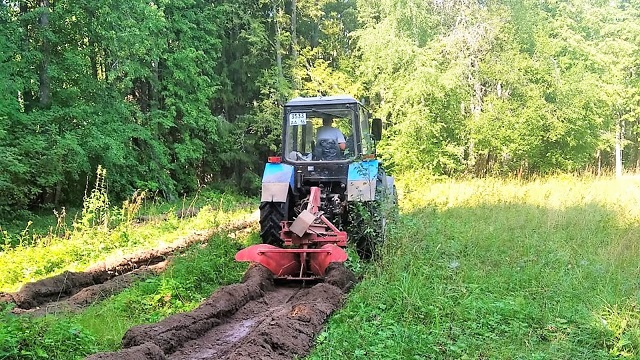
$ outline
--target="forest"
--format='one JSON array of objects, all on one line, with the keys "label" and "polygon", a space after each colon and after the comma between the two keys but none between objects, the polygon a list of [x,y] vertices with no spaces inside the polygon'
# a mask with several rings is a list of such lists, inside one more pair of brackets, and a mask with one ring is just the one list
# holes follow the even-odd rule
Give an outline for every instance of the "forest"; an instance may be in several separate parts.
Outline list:
[{"label": "forest", "polygon": [[640,2],[636,0],[429,0],[214,0],[28,0],[16,1],[0,0],[0,213],[80,203],[99,166],[106,170],[110,195],[124,199],[140,188],[172,200],[208,184],[233,184],[248,194],[257,193],[264,159],[280,151],[281,105],[294,96],[349,94],[363,101],[374,116],[383,119],[386,131],[378,151],[392,172],[418,171],[425,176],[529,176],[562,173],[592,174],[634,172],[640,167],[640,72]]}]

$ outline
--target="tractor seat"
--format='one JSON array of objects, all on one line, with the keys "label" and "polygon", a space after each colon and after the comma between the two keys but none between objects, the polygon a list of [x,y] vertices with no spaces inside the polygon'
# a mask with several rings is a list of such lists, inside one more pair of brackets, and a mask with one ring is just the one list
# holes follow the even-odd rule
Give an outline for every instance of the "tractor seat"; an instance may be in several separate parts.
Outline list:
[{"label": "tractor seat", "polygon": [[342,154],[339,147],[337,142],[332,139],[319,139],[315,147],[313,154],[314,160],[325,161],[342,160]]}]

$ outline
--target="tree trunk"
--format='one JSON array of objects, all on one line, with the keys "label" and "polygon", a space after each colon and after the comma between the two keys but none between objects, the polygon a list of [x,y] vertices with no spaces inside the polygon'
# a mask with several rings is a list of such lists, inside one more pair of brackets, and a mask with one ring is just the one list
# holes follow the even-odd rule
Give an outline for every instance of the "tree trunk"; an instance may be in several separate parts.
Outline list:
[{"label": "tree trunk", "polygon": [[638,132],[637,125],[638,125],[636,120],[630,124],[631,127],[630,132],[632,139],[633,143],[631,149],[631,153],[632,151],[631,157],[629,161],[630,164],[633,164],[634,168],[634,173],[638,173],[640,170],[640,148]]},{"label": "tree trunk", "polygon": [[56,185],[56,187],[54,197],[54,207],[58,207],[62,194],[62,187],[63,183],[62,180],[59,180]]},{"label": "tree trunk", "polygon": [[280,89],[281,89],[284,79],[284,74],[282,62],[282,54],[281,43],[280,39],[281,33],[280,25],[278,19],[280,12],[278,5],[277,7],[278,2],[273,2],[273,11],[275,23],[275,42],[276,62],[278,73],[278,98],[279,106],[281,106],[284,99],[281,99]]},{"label": "tree trunk", "polygon": [[316,20],[314,20],[313,25],[310,42],[311,48],[316,48],[319,46],[320,36],[320,28],[319,23],[320,19]]},{"label": "tree trunk", "polygon": [[296,63],[298,54],[297,51],[297,30],[296,32],[297,24],[297,0],[292,0],[292,4],[291,25],[291,53],[294,64]]},{"label": "tree trunk", "polygon": [[41,47],[42,55],[42,59],[39,71],[39,104],[41,108],[45,108],[49,107],[51,103],[50,82],[49,72],[48,74],[50,45],[47,38],[48,36],[47,32],[49,25],[49,7],[50,5],[49,0],[40,0],[41,13],[39,19],[39,23],[42,36],[42,43]]},{"label": "tree trunk", "polygon": [[616,177],[621,177],[623,169],[622,166],[622,137],[623,139],[622,130],[622,122],[618,119],[616,126],[616,132],[615,155],[615,159]]}]

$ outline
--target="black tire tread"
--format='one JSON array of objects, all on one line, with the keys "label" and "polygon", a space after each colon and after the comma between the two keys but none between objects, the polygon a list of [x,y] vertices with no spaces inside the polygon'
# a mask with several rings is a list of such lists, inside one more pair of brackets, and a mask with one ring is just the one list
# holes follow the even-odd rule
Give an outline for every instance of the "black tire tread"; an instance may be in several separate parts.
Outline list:
[{"label": "black tire tread", "polygon": [[260,235],[262,243],[277,246],[282,246],[283,241],[280,237],[281,225],[281,221],[285,220],[286,212],[286,203],[282,202],[261,202],[259,209],[260,209]]}]

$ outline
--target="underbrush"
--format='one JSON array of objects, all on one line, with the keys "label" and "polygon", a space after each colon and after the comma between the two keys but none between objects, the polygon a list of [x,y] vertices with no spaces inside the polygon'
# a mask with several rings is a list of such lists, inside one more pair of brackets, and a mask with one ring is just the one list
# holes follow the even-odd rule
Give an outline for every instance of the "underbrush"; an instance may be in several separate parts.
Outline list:
[{"label": "underbrush", "polygon": [[238,282],[246,268],[246,264],[233,261],[234,255],[246,242],[256,241],[246,237],[233,239],[224,233],[218,233],[205,245],[194,245],[174,261],[167,270],[160,275],[146,278],[120,293],[92,306],[81,313],[69,315],[50,315],[39,318],[11,315],[7,306],[0,314],[0,359],[81,359],[90,354],[101,351],[111,351],[119,348],[122,337],[128,328],[143,323],[156,322],[174,313],[192,310],[220,286]]},{"label": "underbrush", "polygon": [[598,359],[640,357],[640,291],[638,259],[640,254],[640,181],[632,178],[616,179],[585,179],[562,177],[525,182],[495,179],[460,181],[426,182],[408,176],[400,181],[402,214],[392,228],[384,249],[384,255],[375,267],[367,267],[364,278],[351,293],[344,308],[332,317],[327,328],[319,337],[310,359]]}]

